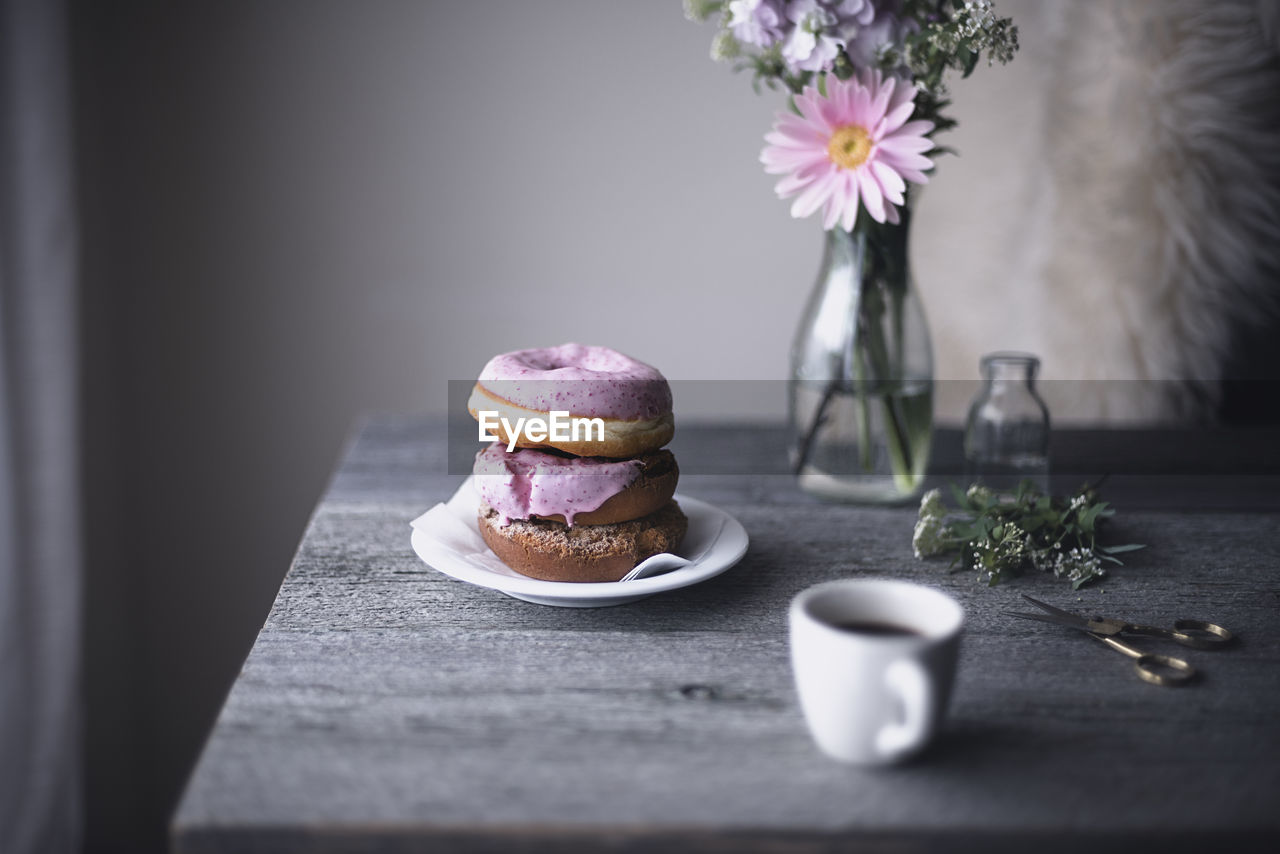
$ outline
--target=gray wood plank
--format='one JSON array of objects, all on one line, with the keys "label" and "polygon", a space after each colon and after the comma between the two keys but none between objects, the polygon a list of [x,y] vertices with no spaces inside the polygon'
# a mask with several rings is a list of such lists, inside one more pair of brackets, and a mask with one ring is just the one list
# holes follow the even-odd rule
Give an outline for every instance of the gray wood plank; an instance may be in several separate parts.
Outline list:
[{"label": "gray wood plank", "polygon": [[[384,417],[369,424],[347,455],[311,522],[280,594],[212,733],[173,822],[178,851],[400,851],[430,843],[434,850],[560,850],[565,844],[621,850],[825,850],[853,841],[873,849],[1103,845],[1141,840],[1181,847],[1211,840],[1248,848],[1280,832],[1280,730],[1275,721],[1280,702],[1280,525],[1274,512],[1122,512],[1121,536],[1153,544],[1099,587],[1079,592],[1043,576],[992,589],[910,555],[913,508],[871,509],[814,504],[781,475],[688,476],[681,490],[720,503],[745,524],[753,544],[739,567],[700,585],[616,608],[577,610],[532,605],[452,580],[423,565],[410,551],[408,520],[451,493],[461,478],[447,476],[438,421]],[[948,590],[964,603],[968,616],[957,687],[946,728],[934,748],[911,764],[883,771],[854,770],[824,759],[811,744],[798,710],[787,662],[785,603],[800,589],[827,579],[870,574],[917,579]],[[1211,619],[1240,633],[1240,646],[1225,652],[1186,652],[1206,676],[1188,688],[1164,689],[1138,682],[1125,659],[1080,635],[999,615],[1024,592],[1055,603],[1162,624],[1181,617]],[[683,454],[716,456],[717,431],[690,429]]]}]

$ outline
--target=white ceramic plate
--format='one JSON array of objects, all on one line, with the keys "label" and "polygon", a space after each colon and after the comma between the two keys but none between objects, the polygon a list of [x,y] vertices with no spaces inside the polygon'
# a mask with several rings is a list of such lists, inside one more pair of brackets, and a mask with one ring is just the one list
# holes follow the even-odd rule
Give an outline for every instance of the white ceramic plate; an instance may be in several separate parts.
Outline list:
[{"label": "white ceramic plate", "polygon": [[[704,501],[677,494],[676,499],[689,521],[689,529],[677,554],[694,562],[664,574],[623,582],[587,583],[553,582],[534,579],[511,572],[504,573],[468,560],[420,527],[414,527],[411,542],[416,554],[434,569],[458,580],[499,591],[515,598],[538,604],[565,607],[599,607],[625,604],[656,594],[689,586],[716,576],[736,564],[746,552],[749,537],[742,525],[728,513]],[[475,512],[470,514],[469,524],[475,528]]]}]

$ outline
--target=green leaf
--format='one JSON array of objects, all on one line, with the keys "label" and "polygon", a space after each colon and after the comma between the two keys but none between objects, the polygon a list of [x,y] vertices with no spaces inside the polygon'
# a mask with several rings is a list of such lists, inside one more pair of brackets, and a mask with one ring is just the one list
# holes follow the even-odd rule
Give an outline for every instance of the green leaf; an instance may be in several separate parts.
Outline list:
[{"label": "green leaf", "polygon": [[1118,554],[1137,550],[1145,548],[1146,544],[1125,544],[1116,546],[1102,547],[1098,550],[1108,555]]},{"label": "green leaf", "polygon": [[1101,509],[1101,505],[1094,505],[1088,507],[1079,513],[1076,523],[1079,530],[1085,533],[1092,533],[1096,518]]},{"label": "green leaf", "polygon": [[1027,517],[1023,522],[1021,526],[1026,533],[1031,534],[1037,531],[1046,524],[1046,520],[1043,516],[1037,515]]}]

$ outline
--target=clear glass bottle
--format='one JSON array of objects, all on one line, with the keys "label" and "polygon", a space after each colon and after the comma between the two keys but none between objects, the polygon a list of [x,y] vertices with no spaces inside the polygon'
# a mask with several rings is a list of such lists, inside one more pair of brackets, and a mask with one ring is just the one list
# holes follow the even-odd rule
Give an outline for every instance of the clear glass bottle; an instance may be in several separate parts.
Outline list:
[{"label": "clear glass bottle", "polygon": [[907,250],[910,208],[903,208],[900,224],[880,224],[862,216],[852,233],[836,228],[826,232],[824,254],[815,286],[792,345],[789,405],[792,463],[801,488],[823,499],[856,503],[902,503],[916,497],[922,485],[930,451],[933,424],[932,349],[925,318],[913,286]]},{"label": "clear glass bottle", "polygon": [[964,437],[965,471],[969,483],[980,483],[998,489],[1015,489],[1022,480],[1030,480],[1045,493],[1049,493],[1049,456],[1050,418],[1048,408],[1034,388],[1040,360],[1033,355],[1015,352],[996,352],[984,356],[980,361],[984,383],[969,410]]}]

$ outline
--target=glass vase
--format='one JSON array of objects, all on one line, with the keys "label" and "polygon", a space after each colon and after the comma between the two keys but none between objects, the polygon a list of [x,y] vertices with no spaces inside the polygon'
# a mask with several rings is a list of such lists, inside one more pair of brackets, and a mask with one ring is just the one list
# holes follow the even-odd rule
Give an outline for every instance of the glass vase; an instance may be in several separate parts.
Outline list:
[{"label": "glass vase", "polygon": [[1014,352],[998,352],[985,355],[980,362],[984,383],[969,409],[964,437],[965,472],[968,482],[984,484],[994,489],[1012,491],[1024,480],[1030,480],[1042,493],[1049,494],[1049,460],[1050,418],[1047,406],[1034,387],[1040,361],[1033,355]]},{"label": "glass vase", "polygon": [[879,224],[861,214],[853,231],[827,230],[821,267],[792,345],[789,414],[792,468],[802,489],[825,500],[874,504],[904,503],[916,497],[920,491],[929,458],[933,425],[932,347],[925,318],[912,281],[908,252],[910,209],[902,208],[899,224]]}]

